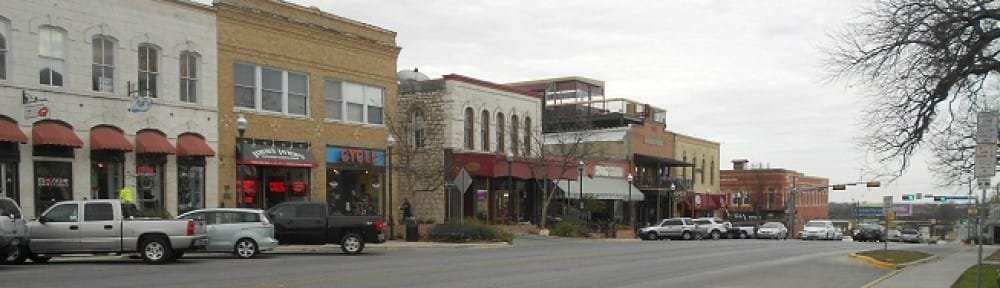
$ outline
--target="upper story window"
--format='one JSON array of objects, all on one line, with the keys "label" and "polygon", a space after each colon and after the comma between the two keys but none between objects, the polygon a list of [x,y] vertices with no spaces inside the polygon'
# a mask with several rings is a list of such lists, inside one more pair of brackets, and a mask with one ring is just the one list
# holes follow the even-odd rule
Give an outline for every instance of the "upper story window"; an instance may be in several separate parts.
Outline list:
[{"label": "upper story window", "polygon": [[337,80],[327,80],[325,90],[326,119],[381,125],[384,124],[384,89],[379,87]]},{"label": "upper story window", "polygon": [[9,21],[1,16],[0,19],[0,80],[7,80],[7,56],[9,53],[8,47],[9,47],[8,39],[10,38]]},{"label": "upper story window", "polygon": [[464,148],[468,150],[474,150],[474,112],[472,108],[466,107],[464,115]]},{"label": "upper story window", "polygon": [[714,180],[716,168],[714,160],[713,159],[710,163],[710,178],[709,176],[710,185],[714,185],[715,184]]},{"label": "upper story window", "polygon": [[40,76],[39,80],[39,84],[43,85],[60,87],[64,85],[66,46],[66,33],[63,29],[52,26],[41,26],[38,31],[39,37]]},{"label": "upper story window", "polygon": [[497,123],[497,135],[496,139],[497,143],[497,152],[502,154],[506,151],[505,126],[505,119],[503,113],[498,113],[496,121]]},{"label": "upper story window", "polygon": [[519,155],[519,130],[520,130],[518,117],[516,115],[512,115],[510,119],[511,128],[510,131],[511,145],[510,143],[511,149],[511,153],[514,155]]},{"label": "upper story window", "polygon": [[702,170],[700,174],[700,180],[701,184],[705,184],[705,174],[706,174],[704,170],[708,169],[707,168],[705,159],[703,158],[701,162],[701,168]]},{"label": "upper story window", "polygon": [[481,141],[482,151],[490,151],[490,130],[489,132],[490,124],[490,115],[489,111],[484,110],[481,114],[481,122],[482,120],[481,128]]},{"label": "upper story window", "polygon": [[424,118],[422,110],[417,109],[412,113],[411,120],[411,128],[413,132],[412,139],[414,148],[423,148],[425,145],[424,141],[425,137]]},{"label": "upper story window", "polygon": [[114,79],[115,59],[114,54],[116,45],[114,39],[106,35],[95,35],[92,39],[92,90],[100,92],[113,92],[114,84]]},{"label": "upper story window", "polygon": [[190,51],[182,51],[179,58],[180,71],[179,75],[180,79],[180,101],[185,102],[195,103],[198,101],[199,89],[199,76],[200,76],[198,64],[200,61],[200,57],[198,53]]},{"label": "upper story window", "polygon": [[146,43],[148,44],[140,44],[138,51],[138,93],[142,96],[146,96],[154,98],[158,97],[159,71],[159,50],[156,46]]},{"label": "upper story window", "polygon": [[235,63],[234,68],[234,106],[262,111],[273,112],[294,115],[308,115],[308,97],[309,91],[308,82],[308,75],[300,73],[240,63]]},{"label": "upper story window", "polygon": [[524,139],[524,155],[531,155],[532,137],[532,129],[531,127],[532,123],[531,118],[526,116],[524,122],[524,134],[525,132]]}]

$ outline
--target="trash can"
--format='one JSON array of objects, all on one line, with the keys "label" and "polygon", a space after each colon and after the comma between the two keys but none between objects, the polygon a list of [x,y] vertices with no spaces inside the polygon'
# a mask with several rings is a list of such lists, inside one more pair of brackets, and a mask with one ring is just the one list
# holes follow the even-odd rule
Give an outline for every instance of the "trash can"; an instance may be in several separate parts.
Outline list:
[{"label": "trash can", "polygon": [[419,235],[418,224],[415,218],[408,218],[406,221],[406,229],[405,242],[417,242],[419,239]]}]

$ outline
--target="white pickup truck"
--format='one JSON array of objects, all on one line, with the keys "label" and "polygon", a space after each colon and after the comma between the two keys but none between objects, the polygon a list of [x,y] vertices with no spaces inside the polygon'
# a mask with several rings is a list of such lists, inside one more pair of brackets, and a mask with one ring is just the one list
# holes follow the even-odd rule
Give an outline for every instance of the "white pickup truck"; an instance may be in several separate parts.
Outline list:
[{"label": "white pickup truck", "polygon": [[53,255],[64,254],[101,253],[123,254],[138,253],[146,263],[157,264],[178,259],[188,250],[199,249],[207,245],[205,222],[193,220],[163,220],[142,218],[135,205],[115,200],[90,200],[88,201],[67,201],[57,203],[44,212],[38,219],[28,224],[30,233],[29,260],[40,263],[47,262]]}]

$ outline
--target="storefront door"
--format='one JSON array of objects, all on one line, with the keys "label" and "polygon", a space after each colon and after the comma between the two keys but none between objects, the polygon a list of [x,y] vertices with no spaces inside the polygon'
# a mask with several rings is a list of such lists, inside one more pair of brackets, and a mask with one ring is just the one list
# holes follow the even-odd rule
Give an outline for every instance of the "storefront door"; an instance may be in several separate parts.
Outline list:
[{"label": "storefront door", "polygon": [[0,197],[4,197],[14,199],[14,201],[20,203],[19,199],[17,183],[18,183],[18,167],[17,162],[0,162]]},{"label": "storefront door", "polygon": [[100,152],[94,151],[91,155],[91,199],[118,199],[117,193],[121,190],[124,184],[124,166],[122,153],[106,152]]},{"label": "storefront door", "polygon": [[164,188],[164,175],[165,155],[155,154],[153,155],[141,155],[137,157],[136,176],[136,201],[143,210],[149,213],[160,213],[164,208],[163,204]]},{"label": "storefront door", "polygon": [[35,187],[35,215],[40,215],[47,209],[58,202],[72,200],[72,162],[64,161],[34,161],[34,167]]}]

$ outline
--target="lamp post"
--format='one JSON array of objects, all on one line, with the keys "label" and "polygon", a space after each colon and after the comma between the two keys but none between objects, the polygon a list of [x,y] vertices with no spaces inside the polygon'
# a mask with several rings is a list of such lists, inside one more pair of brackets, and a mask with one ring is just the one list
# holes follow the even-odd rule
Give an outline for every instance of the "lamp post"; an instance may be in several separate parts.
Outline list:
[{"label": "lamp post", "polygon": [[583,195],[583,180],[585,167],[585,163],[581,160],[578,165],[579,179],[579,200],[580,220],[583,220],[583,212],[584,208]]},{"label": "lamp post", "polygon": [[674,203],[674,193],[676,189],[676,184],[671,181],[668,192],[668,201],[669,199],[668,213],[667,218],[673,217]]},{"label": "lamp post", "polygon": [[512,225],[514,221],[514,207],[513,209],[514,197],[513,192],[514,190],[512,176],[512,163],[514,159],[513,153],[509,152],[506,155],[507,166],[508,170],[508,196],[507,194],[508,202],[508,219]]},{"label": "lamp post", "polygon": [[394,233],[394,229],[395,225],[394,220],[394,207],[392,199],[392,162],[391,163],[392,155],[392,150],[397,141],[390,133],[387,138],[387,144],[385,160],[386,162],[386,179],[387,203],[385,209],[388,215],[389,229],[390,234],[388,238],[391,240],[395,234]]},{"label": "lamp post", "polygon": [[634,202],[632,202],[632,196],[631,198],[632,192],[632,183],[634,179],[633,175],[630,173],[627,175],[628,189],[629,214],[629,224],[633,227],[633,231],[635,231],[636,230],[634,218],[635,211],[634,206]]},{"label": "lamp post", "polygon": [[241,113],[236,120],[236,124],[238,135],[238,142],[236,157],[237,161],[236,166],[237,171],[236,176],[238,184],[238,197],[236,207],[245,207],[245,197],[242,180],[243,180],[242,154],[244,150],[244,135],[248,125],[248,121]]}]

